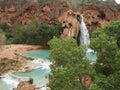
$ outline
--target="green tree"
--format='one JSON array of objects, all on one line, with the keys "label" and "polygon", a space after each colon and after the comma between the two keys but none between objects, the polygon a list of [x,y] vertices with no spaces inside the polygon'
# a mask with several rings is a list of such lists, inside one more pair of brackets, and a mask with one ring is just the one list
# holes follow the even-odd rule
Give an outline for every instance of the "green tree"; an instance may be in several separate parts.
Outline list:
[{"label": "green tree", "polygon": [[89,76],[93,82],[93,80],[95,75],[96,75],[95,71],[94,66],[90,64],[90,63],[85,57],[84,59],[86,50],[84,46],[78,46],[76,40],[72,38],[67,38],[63,40],[56,38],[51,39],[48,43],[50,46],[50,59],[52,59],[53,65],[51,67],[51,73],[49,77],[49,86],[51,89],[52,90],[79,90],[86,89],[89,87],[85,87],[82,83],[82,78],[86,76]]},{"label": "green tree", "polygon": [[[119,30],[119,22],[113,22],[109,24],[103,28],[99,29],[98,29],[92,33],[91,40],[91,42],[90,47],[97,52],[97,61],[95,65],[96,72],[99,74],[103,75],[105,77],[99,77],[99,80],[96,82],[102,90],[118,90],[120,89],[119,84],[120,82],[119,81],[120,63],[120,50],[117,45],[117,41],[116,36],[117,38],[117,33]],[[101,82],[100,80],[101,78]],[[117,79],[119,80],[116,80]]]},{"label": "green tree", "polygon": [[18,43],[29,44],[45,45],[46,46],[48,41],[53,38],[53,36],[59,37],[59,36],[62,32],[63,30],[62,25],[61,23],[57,23],[54,27],[53,25],[50,26],[46,24],[42,24],[40,25],[35,21],[25,27],[19,26],[18,25],[17,31],[14,36],[14,43]]}]

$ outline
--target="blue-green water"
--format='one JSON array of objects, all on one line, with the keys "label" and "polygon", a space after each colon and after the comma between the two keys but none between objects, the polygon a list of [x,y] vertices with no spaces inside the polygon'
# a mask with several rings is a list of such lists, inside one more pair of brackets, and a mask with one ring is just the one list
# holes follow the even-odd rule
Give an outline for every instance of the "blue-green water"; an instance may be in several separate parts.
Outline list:
[{"label": "blue-green water", "polygon": [[[49,50],[37,50],[35,51],[31,51],[27,53],[24,54],[25,56],[37,58],[47,59],[47,58],[49,55]],[[91,62],[95,62],[97,58],[96,55],[96,53],[92,52],[87,52],[86,54],[86,58],[90,60]]]},{"label": "blue-green water", "polygon": [[24,54],[24,55],[29,57],[38,58],[47,59],[47,58],[49,55],[49,50],[37,50],[35,51],[31,51],[27,53]]},{"label": "blue-green water", "polygon": [[[50,69],[48,68],[44,68],[40,67],[42,68],[33,69],[32,71],[28,72],[15,72],[14,74],[17,76],[22,77],[26,77],[33,78],[34,84],[35,84],[39,85],[37,84],[41,85],[44,84],[49,80],[45,77],[50,73]],[[36,58],[42,58],[44,60],[45,58],[46,60],[49,55],[49,50],[37,50],[35,51],[31,51],[27,53],[23,54],[26,56]]]},{"label": "blue-green water", "polygon": [[50,70],[41,68],[36,68],[38,69],[35,69],[29,72],[15,72],[14,75],[21,77],[33,78],[34,83],[33,81],[33,83],[38,85],[42,85],[46,83],[47,83],[48,79],[46,78],[47,76],[50,72]]},{"label": "blue-green water", "polygon": [[[14,75],[19,77],[26,78],[33,78],[34,83],[33,81],[33,83],[37,85],[42,85],[47,83],[48,81],[49,80],[45,77],[50,73],[50,69],[46,68],[39,67],[41,68],[33,69],[32,71],[28,72],[17,72],[13,73]],[[49,55],[49,50],[38,50],[34,51],[31,51],[27,53],[24,54],[25,56],[37,58],[47,59],[47,58]],[[97,58],[96,55],[96,53],[88,52],[87,51],[86,56],[91,62],[95,62]],[[11,86],[7,84],[1,80],[0,81],[0,90],[13,90],[9,88],[11,87]],[[11,79],[12,82],[11,78],[9,81],[8,79],[8,83]]]},{"label": "blue-green water", "polygon": [[86,57],[89,61],[90,59],[90,62],[94,62],[92,63],[96,62],[97,56],[96,58],[96,53],[91,52],[87,52],[89,53],[86,53]]},{"label": "blue-green water", "polygon": [[5,84],[7,83],[4,83],[1,79],[0,81],[0,90],[9,90],[9,87]]},{"label": "blue-green water", "polygon": [[[50,73],[50,69],[47,67],[49,67],[47,63],[46,64],[44,67],[42,67],[35,69],[31,70],[33,71],[27,72],[14,72],[13,74],[16,78],[16,76],[20,78],[26,79],[27,77],[27,79],[32,78],[33,78],[33,83],[37,85],[41,85],[39,86],[44,85],[48,82],[48,79],[45,77]],[[13,78],[11,77],[13,76],[7,75],[4,80],[0,79],[0,90],[12,90],[13,86],[14,88],[16,84],[17,86],[18,81],[17,81]],[[34,51],[31,51],[27,53],[23,54],[26,56],[36,58],[47,59],[47,58],[49,55],[49,50],[38,50]]]}]

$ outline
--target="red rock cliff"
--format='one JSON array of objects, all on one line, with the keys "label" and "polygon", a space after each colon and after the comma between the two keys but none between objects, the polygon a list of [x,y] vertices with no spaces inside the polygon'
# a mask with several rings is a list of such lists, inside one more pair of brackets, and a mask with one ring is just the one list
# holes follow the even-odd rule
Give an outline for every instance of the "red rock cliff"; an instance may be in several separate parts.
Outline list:
[{"label": "red rock cliff", "polygon": [[81,12],[84,16],[85,20],[90,31],[92,31],[96,29],[97,28],[105,26],[107,24],[112,21],[116,20],[120,20],[120,5],[112,4],[106,5],[102,4],[98,5],[93,5],[89,4],[91,5],[84,5],[82,8]]},{"label": "red rock cliff", "polygon": [[[79,27],[79,21],[77,20],[77,16],[80,16],[78,15],[83,14],[86,23],[89,30],[90,31],[92,31],[99,27],[102,27],[109,23],[110,21],[119,20],[120,20],[120,5],[113,4],[105,5],[107,4],[91,5],[93,4],[84,5],[81,10],[82,11],[73,11],[69,9],[69,7],[66,2],[61,2],[57,3],[53,2],[49,3],[37,3],[36,0],[31,1],[31,2],[28,0],[24,0],[24,2],[18,2],[21,0],[15,0],[17,1],[11,0],[4,0],[0,0],[0,24],[5,23],[7,23],[9,26],[10,27],[14,29],[18,23],[22,24],[23,25],[29,24],[31,21],[36,19],[37,20],[41,23],[55,24],[59,21],[62,22],[63,26],[65,29],[61,37],[64,38],[68,36],[71,36],[76,38],[78,33]],[[15,1],[12,3],[10,2]],[[2,2],[4,1],[4,3]]]}]

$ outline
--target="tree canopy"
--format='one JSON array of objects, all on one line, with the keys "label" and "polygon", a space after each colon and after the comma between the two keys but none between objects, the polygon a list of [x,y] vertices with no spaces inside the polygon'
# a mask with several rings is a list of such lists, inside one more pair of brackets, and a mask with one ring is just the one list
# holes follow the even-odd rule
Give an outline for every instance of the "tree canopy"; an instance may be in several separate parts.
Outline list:
[{"label": "tree canopy", "polygon": [[[51,67],[51,73],[49,77],[49,86],[51,89],[52,90],[119,90],[120,88],[120,50],[117,44],[117,38],[120,34],[118,34],[120,30],[118,29],[120,28],[119,24],[120,22],[116,21],[118,22],[113,22],[109,24],[103,28],[100,28],[93,32],[91,38],[90,48],[94,50],[97,54],[97,56],[96,63],[92,64],[85,58],[86,50],[87,49],[83,46],[82,45],[78,46],[73,38],[67,38],[63,40],[56,38],[51,39],[48,44],[50,45],[50,59],[52,59],[53,64]],[[88,82],[84,81],[86,80],[90,81]]]}]

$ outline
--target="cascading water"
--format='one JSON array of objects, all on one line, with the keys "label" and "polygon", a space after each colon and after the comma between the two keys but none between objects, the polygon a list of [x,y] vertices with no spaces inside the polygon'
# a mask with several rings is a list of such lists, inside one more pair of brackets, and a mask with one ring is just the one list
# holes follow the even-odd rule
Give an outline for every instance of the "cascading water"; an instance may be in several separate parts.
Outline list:
[{"label": "cascading water", "polygon": [[89,34],[88,30],[84,21],[83,15],[81,15],[81,20],[82,18],[80,25],[80,30],[81,28],[80,33],[80,44],[82,45],[86,45],[87,47],[90,43]]},{"label": "cascading water", "polygon": [[7,73],[3,75],[0,80],[0,84],[3,84],[1,85],[0,86],[0,90],[13,90],[13,88],[17,88],[17,86],[19,82],[19,80],[18,79],[11,76],[11,73]]},{"label": "cascading water", "polygon": [[96,60],[97,59],[96,54],[94,51],[93,49],[92,51],[92,49],[88,47],[90,43],[89,33],[86,25],[84,21],[84,19],[83,15],[81,15],[81,19],[80,28],[81,29],[80,32],[80,43],[81,45],[85,45],[87,49],[86,54],[86,58],[87,58],[91,61],[92,61],[93,64]]},{"label": "cascading water", "polygon": [[11,73],[11,71],[1,76],[0,77],[0,90],[13,90],[13,88],[17,88],[18,83],[22,81],[26,81],[30,79],[28,78],[33,78],[34,82],[32,83],[35,84],[39,89],[37,90],[47,90],[48,87],[46,85],[48,82],[48,78],[45,77],[50,73],[51,69],[50,71],[50,66],[52,63],[48,60],[47,59],[48,55],[49,57],[49,51],[47,50],[39,50],[41,51],[36,51],[30,52],[27,54],[25,54],[25,56],[30,57],[30,56],[35,58],[36,59],[32,61],[28,61],[26,66],[31,66],[31,68],[32,70],[28,72],[14,72],[12,71]]}]

